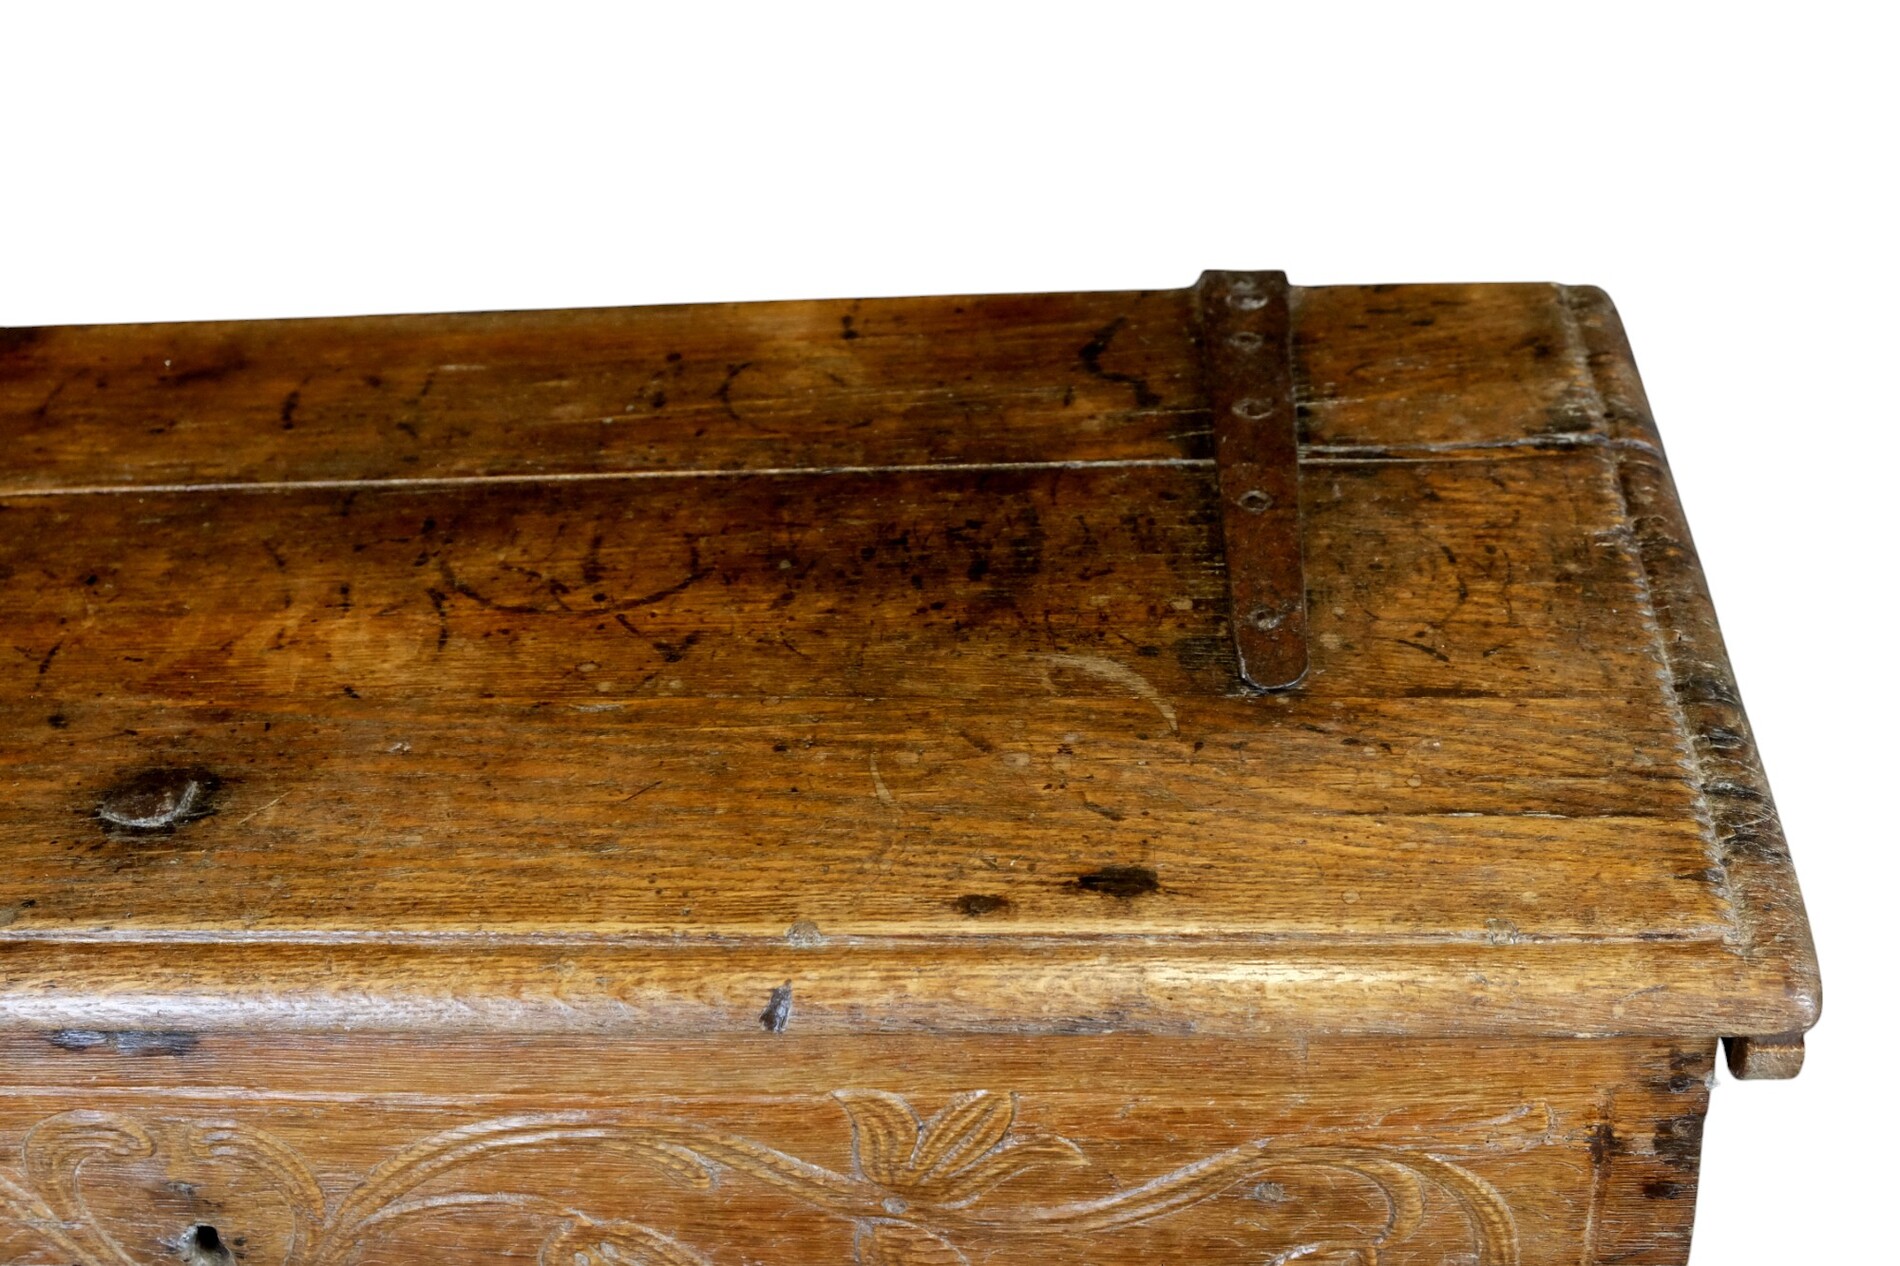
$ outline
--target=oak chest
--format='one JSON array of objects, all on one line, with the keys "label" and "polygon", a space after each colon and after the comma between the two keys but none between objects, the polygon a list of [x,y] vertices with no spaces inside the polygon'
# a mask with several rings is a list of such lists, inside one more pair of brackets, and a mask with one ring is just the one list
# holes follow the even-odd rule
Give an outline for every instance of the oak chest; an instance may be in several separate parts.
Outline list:
[{"label": "oak chest", "polygon": [[1792,1075],[1821,996],[1801,900],[1688,534],[1615,312],[1599,290],[1539,285],[1290,288],[1276,273],[1211,273],[1187,290],[0,331],[0,604],[9,650],[0,696],[0,1260],[9,1263],[865,1263],[1683,1263],[1717,1040],[1740,1077]]}]

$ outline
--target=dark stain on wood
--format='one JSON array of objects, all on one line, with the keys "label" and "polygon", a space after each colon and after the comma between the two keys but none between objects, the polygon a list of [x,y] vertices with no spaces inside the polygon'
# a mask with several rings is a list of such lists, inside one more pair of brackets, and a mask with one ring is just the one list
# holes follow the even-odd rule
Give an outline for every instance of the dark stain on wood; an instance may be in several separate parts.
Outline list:
[{"label": "dark stain on wood", "polygon": [[107,1052],[118,1055],[139,1056],[180,1056],[190,1054],[198,1048],[201,1039],[195,1033],[183,1031],[169,1031],[62,1029],[47,1034],[47,1041],[60,1049],[73,1052]]},{"label": "dark stain on wood", "polygon": [[1126,385],[1132,390],[1136,406],[1140,408],[1152,408],[1162,404],[1162,397],[1152,390],[1146,377],[1106,369],[1101,362],[1116,336],[1127,324],[1127,317],[1119,316],[1097,331],[1079,350],[1079,357],[1088,373],[1105,381]]},{"label": "dark stain on wood", "polygon": [[1668,1117],[1659,1121],[1651,1141],[1656,1156],[1671,1167],[1694,1174],[1698,1169],[1705,1118],[1701,1112]]},{"label": "dark stain on wood", "polygon": [[202,359],[194,358],[167,361],[157,380],[160,384],[173,388],[216,382],[230,375],[238,374],[247,368],[249,361],[243,349],[234,343],[211,349]]},{"label": "dark stain on wood", "polygon": [[1160,891],[1160,884],[1156,871],[1145,866],[1116,864],[1109,865],[1077,877],[1073,885],[1081,891],[1101,894],[1128,901]]},{"label": "dark stain on wood", "polygon": [[969,893],[958,897],[953,904],[958,913],[971,918],[977,918],[1006,911],[1010,908],[1011,902],[1007,897],[985,893]]}]

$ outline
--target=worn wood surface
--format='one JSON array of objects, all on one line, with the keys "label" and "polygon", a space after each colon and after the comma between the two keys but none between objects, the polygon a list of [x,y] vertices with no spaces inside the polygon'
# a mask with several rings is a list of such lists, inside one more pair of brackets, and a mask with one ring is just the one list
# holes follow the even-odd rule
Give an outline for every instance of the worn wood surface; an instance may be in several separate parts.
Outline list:
[{"label": "worn wood surface", "polygon": [[224,1261],[207,1244],[254,1262],[401,1264],[423,1261],[622,1262],[1156,1262],[1370,1261],[1406,1266],[1682,1262],[1687,1246],[1714,1044],[1639,1040],[1288,1042],[1099,1036],[954,1043],[933,1039],[774,1036],[665,1041],[583,1039],[546,1043],[381,1038],[273,1040],[70,1032],[12,1038],[3,1049],[14,1082],[0,1101],[0,1251],[8,1262],[98,1265],[133,1260]]},{"label": "worn wood surface", "polygon": [[[12,449],[0,574],[16,665],[0,683],[12,808],[0,831],[14,1013],[65,1024],[100,997],[166,1024],[168,989],[274,1024],[330,1007],[394,1023],[456,1005],[465,981],[424,965],[507,953],[521,1024],[714,1023],[756,1011],[751,981],[728,1003],[707,959],[816,973],[806,1022],[850,1029],[940,1024],[1059,1026],[1119,1013],[1167,1027],[1249,1026],[1280,1008],[1314,1031],[1779,1032],[1803,1027],[1815,1007],[1811,962],[1746,737],[1721,674],[1670,661],[1709,619],[1666,513],[1673,501],[1602,301],[1587,292],[1500,286],[1296,290],[1312,671],[1296,692],[1260,699],[1237,680],[1194,323],[1181,292],[58,330],[13,335],[4,363]],[[202,788],[189,816],[158,833],[98,820],[103,799],[155,776]],[[546,937],[616,959],[642,940],[640,982],[549,979]],[[932,995],[996,971],[1016,984],[978,1002]],[[1284,977],[1270,1002],[1233,989],[1238,964]],[[913,954],[968,963],[921,979],[899,966]],[[314,943],[334,990],[312,983],[303,956]]]},{"label": "worn wood surface", "polygon": [[1122,1260],[1467,1262],[1682,1261],[1715,1038],[1742,1075],[1785,1075],[1821,997],[1799,891],[1627,344],[1601,292],[1550,286],[1295,287],[1290,298],[1310,667],[1286,694],[1249,691],[1236,664],[1207,368],[1190,291],[0,331],[0,595],[11,662],[0,680],[0,1229],[8,1262],[141,1260],[685,1262]]}]

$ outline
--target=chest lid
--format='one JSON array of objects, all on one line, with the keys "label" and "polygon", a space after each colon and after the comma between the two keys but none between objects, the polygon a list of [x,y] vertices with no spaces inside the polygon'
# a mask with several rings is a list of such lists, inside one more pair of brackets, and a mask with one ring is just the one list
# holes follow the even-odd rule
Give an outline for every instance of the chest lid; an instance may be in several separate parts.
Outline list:
[{"label": "chest lid", "polygon": [[8,812],[0,822],[0,1017],[27,1026],[727,1030],[761,1024],[823,1030],[1777,1034],[1811,1024],[1820,1000],[1805,915],[1689,539],[1615,314],[1599,291],[1540,285],[1287,288],[1277,274],[1214,274],[1186,290],[0,331],[0,588],[14,664],[0,679]]}]

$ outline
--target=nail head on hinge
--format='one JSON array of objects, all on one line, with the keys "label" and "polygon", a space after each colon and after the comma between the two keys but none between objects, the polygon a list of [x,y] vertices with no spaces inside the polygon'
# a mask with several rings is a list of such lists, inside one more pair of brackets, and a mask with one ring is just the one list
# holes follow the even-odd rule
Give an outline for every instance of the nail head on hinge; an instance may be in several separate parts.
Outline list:
[{"label": "nail head on hinge", "polygon": [[1248,623],[1254,628],[1264,632],[1270,632],[1280,627],[1291,613],[1286,607],[1259,606],[1252,609],[1248,615]]},{"label": "nail head on hinge", "polygon": [[1261,513],[1271,508],[1276,503],[1271,495],[1260,489],[1251,489],[1241,495],[1236,501],[1243,510],[1253,513]]}]

